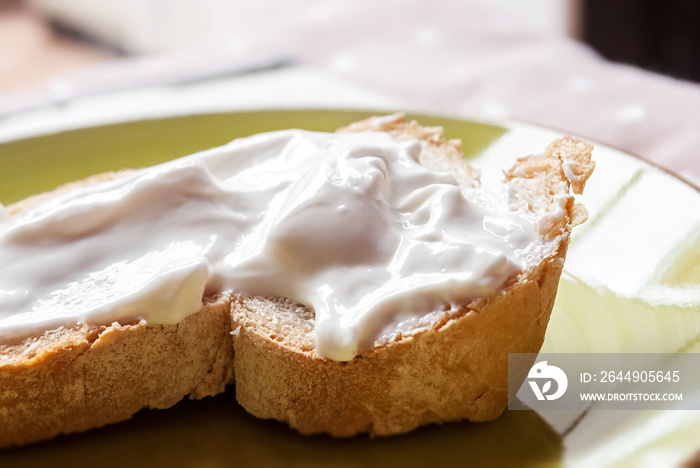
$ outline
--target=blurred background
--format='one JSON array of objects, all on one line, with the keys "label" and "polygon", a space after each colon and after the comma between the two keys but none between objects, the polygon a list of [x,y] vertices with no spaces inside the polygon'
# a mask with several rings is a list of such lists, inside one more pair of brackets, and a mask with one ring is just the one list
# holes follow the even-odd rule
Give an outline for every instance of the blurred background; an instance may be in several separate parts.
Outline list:
[{"label": "blurred background", "polygon": [[[110,121],[164,114],[267,107],[354,106],[415,109],[491,118],[511,118],[546,125],[626,149],[697,182],[700,177],[700,162],[696,150],[700,145],[700,87],[692,82],[700,80],[700,29],[694,25],[700,15],[700,2],[689,0],[447,0],[354,0],[199,0],[0,0],[0,116],[15,116],[91,96],[216,79],[220,86],[158,100],[153,94],[130,95],[95,106],[103,108],[103,117],[93,117],[96,122]],[[42,118],[17,119],[0,127],[0,140],[24,134]]]},{"label": "blurred background", "polygon": [[[0,93],[25,88],[74,67],[128,55],[156,54],[215,44],[244,34],[323,4],[324,0],[281,0],[248,1],[204,0],[199,2],[154,0],[108,0],[97,2],[86,0],[0,0],[0,29],[1,69]],[[487,7],[517,19],[524,26],[545,36],[574,38],[583,41],[608,59],[631,64],[679,78],[700,81],[700,29],[696,28],[694,20],[700,17],[700,3],[686,0],[670,0],[662,2],[651,0],[531,0],[525,2],[515,0],[468,1],[468,3]]]}]

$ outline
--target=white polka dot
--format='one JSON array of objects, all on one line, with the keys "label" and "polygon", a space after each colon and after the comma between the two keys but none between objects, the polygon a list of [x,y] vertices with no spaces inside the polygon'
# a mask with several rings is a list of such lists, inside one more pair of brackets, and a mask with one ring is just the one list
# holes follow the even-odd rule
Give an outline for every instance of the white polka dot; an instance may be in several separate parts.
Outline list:
[{"label": "white polka dot", "polygon": [[593,82],[589,77],[583,76],[573,76],[568,82],[568,87],[571,91],[578,92],[585,92],[591,90],[593,86]]},{"label": "white polka dot", "polygon": [[417,31],[414,38],[416,43],[423,46],[430,46],[435,45],[441,42],[442,37],[442,33],[437,29],[430,27],[426,27]]},{"label": "white polka dot", "polygon": [[498,117],[505,117],[510,115],[512,111],[510,106],[506,104],[497,102],[490,102],[482,106],[482,113],[489,116]]},{"label": "white polka dot", "polygon": [[519,28],[517,23],[511,19],[502,17],[491,21],[490,25],[494,32],[506,35],[509,35],[517,32]]},{"label": "white polka dot", "polygon": [[230,54],[236,56],[244,52],[248,47],[247,43],[245,41],[238,39],[234,39],[226,42],[225,47],[226,51]]},{"label": "white polka dot", "polygon": [[617,121],[622,122],[637,122],[641,121],[645,119],[647,114],[646,108],[641,104],[630,104],[620,108],[614,113],[614,117]]},{"label": "white polka dot", "polygon": [[160,69],[157,63],[154,63],[154,61],[147,59],[142,59],[137,62],[138,65],[135,69],[137,73],[138,73],[140,77],[152,77],[153,75],[157,75]]},{"label": "white polka dot", "polygon": [[347,55],[340,55],[333,57],[329,63],[330,68],[334,71],[340,73],[346,73],[351,71],[356,68],[356,61],[354,57]]},{"label": "white polka dot", "polygon": [[333,18],[334,14],[332,8],[324,6],[317,6],[309,13],[308,18],[311,22],[318,23],[325,23],[329,21]]},{"label": "white polka dot", "polygon": [[67,80],[60,79],[52,81],[49,85],[49,92],[51,96],[54,100],[60,101],[64,101],[70,99],[74,97],[76,93],[76,89],[73,83]]}]

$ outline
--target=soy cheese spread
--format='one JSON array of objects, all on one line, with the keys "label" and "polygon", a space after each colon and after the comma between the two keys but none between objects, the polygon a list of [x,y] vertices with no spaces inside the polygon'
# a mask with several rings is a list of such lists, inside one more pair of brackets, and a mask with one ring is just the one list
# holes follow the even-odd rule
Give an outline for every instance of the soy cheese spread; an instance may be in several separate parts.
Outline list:
[{"label": "soy cheese spread", "polygon": [[290,130],[255,135],[218,148],[131,173],[119,179],[74,190],[46,202],[13,220],[0,213],[0,342],[82,322],[90,324],[107,324],[122,320],[143,319],[152,324],[175,324],[201,309],[203,296],[226,291],[248,295],[290,298],[315,310],[316,351],[332,360],[349,361],[361,350],[430,322],[442,311],[498,291],[507,280],[540,260],[552,246],[537,235],[537,217],[520,208],[506,186],[497,191],[460,187],[451,174],[431,171],[418,164],[419,141],[399,142],[382,132],[333,134]]}]

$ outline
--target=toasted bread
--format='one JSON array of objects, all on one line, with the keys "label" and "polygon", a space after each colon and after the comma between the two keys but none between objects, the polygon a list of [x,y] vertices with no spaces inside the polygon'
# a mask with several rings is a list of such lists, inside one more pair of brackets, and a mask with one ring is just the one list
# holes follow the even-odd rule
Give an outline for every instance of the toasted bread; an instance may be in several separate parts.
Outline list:
[{"label": "toasted bread", "polygon": [[[350,362],[334,362],[314,352],[312,311],[285,300],[238,297],[233,302],[232,321],[237,399],[242,406],[255,416],[285,421],[304,434],[325,433],[342,438],[365,432],[383,436],[407,432],[423,424],[458,420],[487,421],[497,418],[508,405],[508,353],[537,353],[541,348],[556,294],[572,227],[586,220],[586,210],[569,198],[565,206],[565,215],[544,226],[543,236],[557,243],[556,249],[535,267],[523,273],[496,295],[479,299],[443,316],[430,327],[417,330],[383,346],[363,352]],[[556,197],[562,184],[580,194],[595,165],[590,159],[592,145],[567,136],[551,144],[542,155],[521,158],[506,174],[506,180],[513,181],[533,212],[543,214],[556,210]],[[471,185],[478,184],[478,174],[463,157],[459,141],[444,141],[441,128],[425,128],[414,122],[374,118],[354,124],[340,131],[382,130],[398,140],[417,138],[422,142],[421,164],[439,170],[449,169],[461,183]],[[571,181],[561,167],[569,164]]]},{"label": "toasted bread", "polygon": [[[304,434],[325,432],[342,438],[364,432],[380,436],[403,433],[423,424],[463,419],[486,421],[498,417],[507,405],[507,353],[539,351],[556,293],[572,226],[585,220],[585,211],[567,198],[564,215],[546,226],[543,234],[557,245],[539,264],[514,278],[496,296],[484,297],[447,312],[428,327],[398,336],[395,340],[362,352],[350,362],[334,362],[314,352],[314,312],[283,298],[244,297],[227,292],[203,299],[203,308],[176,325],[153,325],[145,322],[66,327],[0,346],[0,447],[20,445],[127,419],[142,408],[168,408],[186,396],[197,399],[218,393],[235,380],[237,398],[244,408],[258,417],[282,420]],[[590,145],[567,137],[554,143],[540,156],[521,159],[505,176],[516,183],[533,213],[548,213],[557,207],[556,194],[562,184],[579,194],[593,169]],[[419,138],[423,147],[421,163],[433,169],[451,170],[464,185],[478,185],[478,174],[462,156],[459,140],[445,141],[440,128],[428,128],[399,118],[362,121],[343,131],[381,130],[390,133],[396,140]],[[7,207],[13,217],[59,192],[121,176],[110,172]],[[568,178],[561,164],[567,163]]]}]

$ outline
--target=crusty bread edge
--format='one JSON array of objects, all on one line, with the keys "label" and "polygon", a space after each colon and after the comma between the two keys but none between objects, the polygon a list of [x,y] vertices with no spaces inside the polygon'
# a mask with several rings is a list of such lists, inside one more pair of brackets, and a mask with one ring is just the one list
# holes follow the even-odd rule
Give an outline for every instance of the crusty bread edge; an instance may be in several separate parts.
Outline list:
[{"label": "crusty bread edge", "polygon": [[558,256],[549,261],[539,278],[527,279],[493,297],[481,310],[465,308],[458,318],[449,320],[443,326],[408,337],[384,347],[365,353],[348,362],[338,362],[282,345],[257,324],[247,320],[248,299],[239,297],[233,303],[234,359],[237,399],[247,411],[258,417],[283,420],[303,434],[326,433],[342,438],[365,432],[375,435],[390,435],[407,432],[423,424],[458,420],[487,421],[497,418],[507,406],[508,390],[507,353],[537,353],[541,347],[563,264],[562,257]]},{"label": "crusty bread edge", "polygon": [[[234,366],[237,399],[244,408],[255,416],[283,421],[304,434],[327,433],[341,438],[363,433],[382,436],[407,432],[423,424],[458,420],[487,421],[497,418],[508,405],[508,353],[537,353],[541,348],[556,294],[573,226],[583,221],[582,209],[572,199],[567,199],[565,215],[548,226],[547,238],[556,238],[557,250],[496,295],[464,306],[430,329],[423,330],[376,349],[364,352],[350,362],[334,362],[308,349],[299,349],[295,340],[279,336],[279,330],[255,321],[252,307],[260,307],[260,298],[236,297],[233,302],[232,325],[234,332]],[[535,187],[543,193],[533,195],[533,203],[540,203],[538,210],[551,211],[556,203],[555,192],[562,185],[573,188],[561,166],[566,161],[575,161],[576,192],[580,193],[595,165],[590,160],[592,145],[566,137],[551,144],[541,155],[519,160],[511,171],[506,173],[507,181],[524,176],[523,187]],[[398,115],[396,119],[371,119],[348,126],[345,131],[383,130],[393,134],[396,139],[419,138],[425,150],[444,149],[449,167],[463,183],[478,185],[478,173],[470,169],[465,160],[455,160],[453,153],[461,148],[459,142],[443,140],[441,128],[425,128]],[[271,300],[264,308],[285,307]]]},{"label": "crusty bread edge", "polygon": [[144,407],[165,408],[172,406],[186,396],[197,398],[220,393],[233,378],[232,368],[233,352],[230,335],[230,296],[222,296],[176,325],[148,325],[144,322],[96,327],[81,326],[54,331],[49,345],[25,359],[17,359],[0,365],[0,447],[16,446],[47,439],[63,434],[82,431],[127,419]]},{"label": "crusty bread edge", "polygon": [[[492,352],[536,352],[540,348],[552,306],[569,236],[565,237],[556,255],[543,265],[540,275],[464,312],[433,330],[404,339],[401,343],[364,354],[346,364],[308,358],[308,354],[283,348],[241,317],[247,299],[225,295],[207,303],[202,310],[176,325],[148,325],[144,322],[96,327],[81,326],[54,331],[44,337],[47,344],[26,359],[0,361],[0,448],[24,444],[127,419],[143,407],[168,408],[185,396],[199,398],[221,392],[237,375],[237,397],[244,407],[257,416],[284,420],[303,433],[327,432],[340,437],[362,432],[383,435],[402,433],[422,424],[460,419],[491,420],[501,413],[508,384],[501,378],[478,376],[481,369],[492,366]],[[120,177],[123,173],[107,173],[64,186],[47,194],[35,196],[7,208],[12,215],[26,210],[50,197],[74,188]],[[438,362],[450,355],[447,374],[436,373]],[[489,328],[502,319],[506,325],[496,334]],[[468,179],[475,175],[467,165],[461,170]],[[384,385],[390,375],[399,376],[392,385]],[[10,353],[23,353],[27,342]],[[528,305],[512,311],[515,302]],[[504,370],[501,362],[496,368],[502,377]],[[236,330],[231,347],[230,330]],[[448,146],[459,149],[456,142],[451,141]],[[474,359],[464,360],[469,351]]]}]

